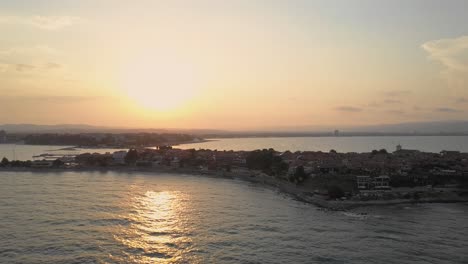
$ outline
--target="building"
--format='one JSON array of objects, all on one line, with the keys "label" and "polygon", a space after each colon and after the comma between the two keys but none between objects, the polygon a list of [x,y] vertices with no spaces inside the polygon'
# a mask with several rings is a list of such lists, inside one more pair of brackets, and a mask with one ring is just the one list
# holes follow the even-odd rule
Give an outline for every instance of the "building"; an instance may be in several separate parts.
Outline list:
[{"label": "building", "polygon": [[4,130],[0,130],[0,144],[2,143],[6,143],[7,141],[7,136],[5,131]]},{"label": "building", "polygon": [[112,154],[112,158],[115,164],[125,164],[125,158],[127,154],[127,151],[117,151]]},{"label": "building", "polygon": [[374,189],[379,190],[386,190],[390,189],[390,177],[385,175],[380,175],[382,176],[375,177],[373,180]]},{"label": "building", "polygon": [[50,160],[36,160],[32,162],[31,167],[36,168],[49,168],[53,167],[54,161]]},{"label": "building", "polygon": [[357,179],[357,185],[359,190],[367,190],[371,188],[372,186],[372,182],[370,176],[357,176],[356,181]]}]

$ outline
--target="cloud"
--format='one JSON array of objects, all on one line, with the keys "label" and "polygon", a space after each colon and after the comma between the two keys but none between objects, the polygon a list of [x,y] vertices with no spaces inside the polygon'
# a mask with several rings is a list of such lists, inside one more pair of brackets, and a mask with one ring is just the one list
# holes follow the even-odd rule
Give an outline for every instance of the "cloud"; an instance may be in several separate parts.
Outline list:
[{"label": "cloud", "polygon": [[335,110],[345,112],[360,112],[364,109],[360,108],[351,106],[338,106],[340,107],[336,107]]},{"label": "cloud", "polygon": [[389,91],[385,91],[382,93],[386,96],[391,97],[398,97],[408,95],[412,92],[408,90],[391,90]]},{"label": "cloud", "polygon": [[38,73],[44,70],[57,70],[64,67],[63,66],[63,65],[57,63],[49,62],[48,63],[42,64],[37,64],[15,63],[0,63],[0,73],[13,72],[24,73],[29,72],[34,70],[38,70]]},{"label": "cloud", "polygon": [[30,19],[29,23],[34,26],[41,29],[48,30],[57,30],[76,24],[80,22],[82,20],[78,17],[68,16],[35,16],[31,18]]},{"label": "cloud", "polygon": [[435,109],[436,112],[451,113],[458,113],[462,112],[461,110],[448,107],[440,107]]},{"label": "cloud", "polygon": [[54,49],[47,46],[33,46],[31,47],[13,47],[1,50],[0,51],[0,73],[11,72],[25,72],[30,71],[36,69],[47,69],[49,70],[63,68],[63,65],[55,62],[47,62],[50,58],[55,58],[61,53]]},{"label": "cloud", "polygon": [[79,102],[92,101],[106,99],[106,97],[100,96],[59,96],[40,95],[36,96],[1,96],[0,101],[9,101],[9,102],[13,101],[25,103],[37,102],[56,103],[75,103]]},{"label": "cloud", "polygon": [[462,36],[457,38],[433,40],[422,44],[422,48],[427,52],[430,59],[439,63],[443,66],[442,74],[452,86],[464,88],[468,83],[468,36]]},{"label": "cloud", "polygon": [[2,50],[0,50],[0,56],[3,57],[22,55],[36,55],[40,54],[45,55],[55,55],[59,52],[58,51],[50,47],[41,45],[36,45],[38,46],[26,47],[14,47]]},{"label": "cloud", "polygon": [[393,99],[387,99],[383,101],[385,102],[383,103],[390,104],[401,104],[403,103],[399,100]]},{"label": "cloud", "polygon": [[57,69],[62,67],[62,65],[57,63],[51,62],[49,62],[45,64],[45,68],[48,69]]},{"label": "cloud", "polygon": [[400,110],[390,110],[386,111],[387,113],[397,115],[402,115],[406,114],[404,111]]},{"label": "cloud", "polygon": [[36,68],[34,65],[24,64],[16,64],[14,65],[16,70],[16,71],[21,72],[23,72],[33,70]]},{"label": "cloud", "polygon": [[26,25],[38,28],[44,30],[59,30],[79,23],[84,20],[80,18],[75,16],[0,16],[0,24]]},{"label": "cloud", "polygon": [[5,72],[9,69],[10,65],[5,63],[0,63],[0,73],[1,73]]}]

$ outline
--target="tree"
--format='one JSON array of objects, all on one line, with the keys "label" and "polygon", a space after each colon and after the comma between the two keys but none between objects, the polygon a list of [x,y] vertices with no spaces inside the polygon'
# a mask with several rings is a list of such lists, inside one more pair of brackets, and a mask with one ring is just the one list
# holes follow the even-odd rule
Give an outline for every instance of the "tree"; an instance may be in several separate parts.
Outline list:
[{"label": "tree", "polygon": [[296,168],[294,174],[289,177],[289,180],[294,182],[299,183],[303,182],[308,176],[305,171],[303,166],[299,166],[297,167]]},{"label": "tree", "polygon": [[388,154],[387,150],[385,149],[380,149],[379,152],[379,154]]},{"label": "tree", "polygon": [[260,170],[270,175],[275,174],[280,174],[288,170],[289,166],[279,155],[278,157],[273,149],[269,148],[271,149],[256,150],[249,153],[246,158],[247,167],[250,169]]},{"label": "tree", "polygon": [[138,153],[136,149],[130,149],[126,155],[124,159],[127,164],[134,164],[138,159]]},{"label": "tree", "polygon": [[331,199],[335,199],[340,198],[344,196],[344,191],[338,186],[336,185],[332,185],[328,187],[328,195]]},{"label": "tree", "polygon": [[8,166],[10,162],[9,161],[6,157],[3,157],[3,158],[0,163],[1,166],[4,167]]},{"label": "tree", "polygon": [[53,167],[57,167],[56,168],[60,167],[64,165],[64,162],[59,159],[56,159],[53,163]]}]

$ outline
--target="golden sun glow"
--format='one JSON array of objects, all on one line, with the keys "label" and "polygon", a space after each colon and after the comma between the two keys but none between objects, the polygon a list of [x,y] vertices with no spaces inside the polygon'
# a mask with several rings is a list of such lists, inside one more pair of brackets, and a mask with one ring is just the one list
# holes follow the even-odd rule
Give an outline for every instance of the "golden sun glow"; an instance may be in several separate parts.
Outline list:
[{"label": "golden sun glow", "polygon": [[190,101],[195,95],[198,87],[197,76],[194,67],[188,63],[169,56],[146,56],[132,60],[123,67],[120,84],[122,89],[127,96],[142,106],[154,110],[166,111],[175,109],[181,107]]}]

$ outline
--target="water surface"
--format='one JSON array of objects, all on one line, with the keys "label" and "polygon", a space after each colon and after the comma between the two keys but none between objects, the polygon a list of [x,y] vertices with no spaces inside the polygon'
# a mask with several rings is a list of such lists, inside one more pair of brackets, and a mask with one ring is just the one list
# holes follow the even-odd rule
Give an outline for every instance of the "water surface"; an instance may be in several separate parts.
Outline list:
[{"label": "water surface", "polygon": [[74,148],[70,146],[66,146],[34,145],[10,144],[0,144],[0,159],[5,157],[10,160],[32,160],[34,156],[46,153],[56,155],[75,155],[85,153],[104,153],[108,152],[112,153],[122,149],[104,148]]},{"label": "water surface", "polygon": [[280,137],[258,138],[237,138],[215,139],[207,142],[181,145],[177,147],[187,149],[192,148],[199,149],[197,148],[224,150],[251,150],[267,148],[273,148],[279,151],[323,151],[327,152],[333,149],[340,152],[369,152],[375,149],[386,149],[389,151],[394,151],[399,143],[406,149],[416,149],[422,151],[438,153],[443,150],[456,150],[464,152],[468,152],[468,136],[386,136],[384,137]]},{"label": "water surface", "polygon": [[0,263],[403,263],[468,263],[468,204],[431,204],[365,208],[349,212],[329,212],[320,210],[314,206],[296,201],[271,189],[238,180],[169,174],[64,172],[56,173],[0,172]]}]

